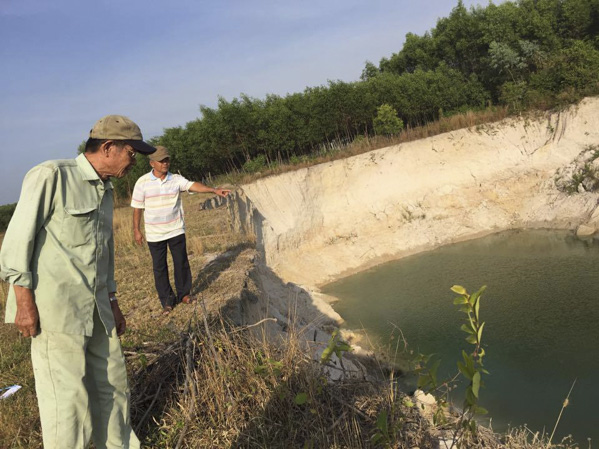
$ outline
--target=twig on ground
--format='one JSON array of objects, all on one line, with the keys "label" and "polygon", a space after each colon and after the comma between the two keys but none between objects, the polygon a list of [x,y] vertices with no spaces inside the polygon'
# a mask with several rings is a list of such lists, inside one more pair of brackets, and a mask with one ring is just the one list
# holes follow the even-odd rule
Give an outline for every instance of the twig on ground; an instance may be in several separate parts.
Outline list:
[{"label": "twig on ground", "polygon": [[562,407],[558,416],[558,417],[548,441],[547,448],[551,447],[551,442],[555,433],[562,416],[564,410],[569,404],[569,398],[578,378],[575,378],[570,389],[568,394],[562,405]]},{"label": "twig on ground", "polygon": [[196,389],[192,378],[193,364],[193,358],[192,349],[194,334],[190,332],[186,344],[186,362],[185,395],[187,396],[190,391],[189,406],[184,426],[179,436],[175,449],[179,449],[180,448],[189,426],[189,422],[193,419],[195,413],[196,395]]},{"label": "twig on ground", "polygon": [[342,404],[352,409],[353,410],[362,417],[368,420],[372,419],[370,418],[363,412],[353,405],[343,400],[338,397],[333,397],[333,399]]},{"label": "twig on ground", "polygon": [[327,433],[331,433],[347,415],[347,411],[344,411],[341,415],[332,425],[328,430]]},{"label": "twig on ground", "polygon": [[249,325],[241,327],[240,327],[229,332],[231,334],[239,332],[259,325],[263,323],[268,321],[272,321],[277,322],[277,318],[265,318],[256,323]]},{"label": "twig on ground", "polygon": [[142,417],[139,422],[135,430],[136,433],[139,433],[140,430],[145,422],[145,421],[156,401],[160,393],[162,385],[162,383],[160,383],[154,396],[152,401]]}]

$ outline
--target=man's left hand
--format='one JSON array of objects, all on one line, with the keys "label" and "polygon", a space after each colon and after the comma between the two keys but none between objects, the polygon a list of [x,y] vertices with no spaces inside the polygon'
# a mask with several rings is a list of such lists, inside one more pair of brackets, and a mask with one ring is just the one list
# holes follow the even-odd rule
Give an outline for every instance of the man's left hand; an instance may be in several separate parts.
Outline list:
[{"label": "man's left hand", "polygon": [[118,337],[125,333],[126,327],[126,322],[125,318],[122,313],[118,304],[118,301],[112,301],[110,302],[115,322]]}]

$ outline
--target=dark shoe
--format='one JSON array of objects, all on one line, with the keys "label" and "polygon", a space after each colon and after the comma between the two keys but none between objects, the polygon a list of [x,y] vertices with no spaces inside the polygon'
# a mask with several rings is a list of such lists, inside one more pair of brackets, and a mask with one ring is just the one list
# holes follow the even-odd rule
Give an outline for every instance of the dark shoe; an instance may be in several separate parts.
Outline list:
[{"label": "dark shoe", "polygon": [[187,304],[191,304],[195,302],[196,300],[196,298],[189,295],[185,295],[181,300],[182,303]]}]

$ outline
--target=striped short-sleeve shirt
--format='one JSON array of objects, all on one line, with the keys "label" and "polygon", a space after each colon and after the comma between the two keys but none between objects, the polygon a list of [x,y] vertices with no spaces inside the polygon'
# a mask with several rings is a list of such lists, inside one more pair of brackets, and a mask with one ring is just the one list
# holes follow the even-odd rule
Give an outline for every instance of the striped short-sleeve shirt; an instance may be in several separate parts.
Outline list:
[{"label": "striped short-sleeve shirt", "polygon": [[193,183],[180,175],[168,173],[163,181],[155,176],[152,171],[138,178],[133,191],[131,205],[134,208],[144,209],[144,216],[146,240],[150,242],[162,241],[185,233],[184,222],[184,213],[181,202],[180,192],[189,190]]}]

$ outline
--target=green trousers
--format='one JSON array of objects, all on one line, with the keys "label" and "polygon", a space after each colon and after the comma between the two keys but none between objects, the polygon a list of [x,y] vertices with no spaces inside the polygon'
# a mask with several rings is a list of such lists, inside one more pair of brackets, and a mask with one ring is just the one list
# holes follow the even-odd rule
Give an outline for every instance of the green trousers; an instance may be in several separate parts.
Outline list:
[{"label": "green trousers", "polygon": [[124,359],[119,339],[114,329],[112,335],[107,335],[96,308],[94,312],[93,336],[73,335],[42,330],[32,341],[31,351],[42,430],[44,449],[86,449],[92,439],[97,449],[136,449],[140,447],[139,441],[131,427],[129,409],[129,389]]}]

